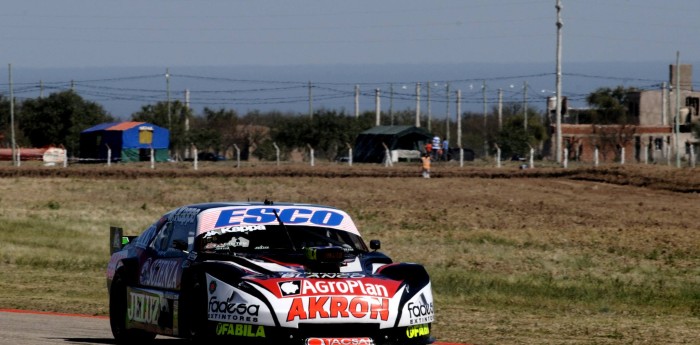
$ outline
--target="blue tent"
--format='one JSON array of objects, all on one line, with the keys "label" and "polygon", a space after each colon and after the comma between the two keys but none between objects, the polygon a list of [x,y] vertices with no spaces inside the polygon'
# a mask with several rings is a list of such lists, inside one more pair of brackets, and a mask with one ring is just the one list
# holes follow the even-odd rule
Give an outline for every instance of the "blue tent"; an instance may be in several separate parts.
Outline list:
[{"label": "blue tent", "polygon": [[155,161],[161,162],[168,161],[169,133],[167,129],[145,122],[112,122],[94,126],[81,132],[80,137],[80,159],[107,160],[108,147],[111,151],[111,157],[112,161],[133,162],[150,160],[151,149],[153,149]]}]

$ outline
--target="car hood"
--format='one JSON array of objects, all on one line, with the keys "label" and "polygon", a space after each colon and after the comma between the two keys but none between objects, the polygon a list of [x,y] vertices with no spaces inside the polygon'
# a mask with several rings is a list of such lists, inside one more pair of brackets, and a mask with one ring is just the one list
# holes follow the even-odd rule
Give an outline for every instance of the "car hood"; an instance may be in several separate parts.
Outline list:
[{"label": "car hood", "polygon": [[[359,270],[351,271],[350,267],[362,267],[359,263],[347,265],[346,271],[325,273],[307,271],[303,266],[248,260],[249,262],[232,262],[228,264],[244,270],[249,274],[234,281],[218,274],[206,274],[209,303],[209,320],[214,321],[243,321],[262,325],[298,328],[302,324],[326,324],[371,323],[383,328],[416,324],[417,319],[409,310],[415,306],[424,305],[425,313],[429,312],[432,318],[432,295],[430,283],[421,287],[420,291],[412,291],[404,280],[386,277],[376,273],[376,268],[371,272]],[[411,307],[407,307],[407,303],[412,303]]]}]

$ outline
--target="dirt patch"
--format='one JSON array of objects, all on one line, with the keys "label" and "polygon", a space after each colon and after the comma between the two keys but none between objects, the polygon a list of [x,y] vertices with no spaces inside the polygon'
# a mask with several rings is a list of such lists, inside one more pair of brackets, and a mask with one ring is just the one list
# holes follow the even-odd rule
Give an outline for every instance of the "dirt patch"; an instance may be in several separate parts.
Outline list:
[{"label": "dirt patch", "polygon": [[[15,177],[64,177],[87,178],[152,178],[223,177],[318,177],[331,178],[386,177],[420,177],[420,169],[417,165],[399,164],[389,167],[372,164],[365,164],[350,166],[339,164],[320,164],[316,167],[301,163],[280,165],[260,163],[239,168],[231,165],[200,163],[201,169],[195,170],[190,164],[178,163],[159,164],[154,170],[142,163],[128,164],[117,164],[110,167],[103,165],[72,165],[66,168],[29,165],[20,167],[0,166],[0,178]],[[581,167],[568,169],[554,168],[520,169],[514,166],[508,166],[500,168],[477,166],[462,167],[450,164],[435,164],[431,174],[431,178],[476,178],[499,179],[522,178],[559,178],[634,186],[688,193],[700,192],[700,170],[693,168],[673,168],[665,166],[645,165],[630,165],[624,166],[614,165],[597,168],[589,167]]]}]

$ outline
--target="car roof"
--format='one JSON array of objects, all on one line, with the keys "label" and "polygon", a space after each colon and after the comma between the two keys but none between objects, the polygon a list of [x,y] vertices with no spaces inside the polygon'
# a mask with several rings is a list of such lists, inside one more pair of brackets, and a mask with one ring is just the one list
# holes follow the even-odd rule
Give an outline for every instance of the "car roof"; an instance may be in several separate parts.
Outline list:
[{"label": "car roof", "polygon": [[338,209],[331,206],[315,204],[305,203],[283,202],[254,201],[221,201],[217,202],[197,203],[184,206],[183,207],[197,208],[203,210],[214,208],[227,207],[234,206],[306,206],[319,207],[333,209]]},{"label": "car roof", "polygon": [[361,236],[352,219],[347,213],[335,207],[322,205],[301,203],[283,202],[278,203],[246,201],[242,202],[218,202],[191,204],[172,211],[167,215],[177,217],[177,213],[183,210],[190,210],[196,212],[197,222],[197,234],[201,234],[215,229],[234,226],[253,225],[278,225],[280,220],[286,225],[292,226],[299,225],[322,228],[331,228],[346,231]]}]

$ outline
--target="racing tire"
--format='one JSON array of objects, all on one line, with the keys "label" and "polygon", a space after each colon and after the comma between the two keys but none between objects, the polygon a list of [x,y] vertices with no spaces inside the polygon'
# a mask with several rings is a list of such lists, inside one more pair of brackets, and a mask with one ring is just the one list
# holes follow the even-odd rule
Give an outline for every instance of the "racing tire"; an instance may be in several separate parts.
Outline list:
[{"label": "racing tire", "polygon": [[207,287],[204,275],[199,275],[193,279],[193,283],[188,291],[187,297],[187,311],[186,315],[187,319],[188,339],[199,342],[212,338],[207,332],[208,309],[207,298],[208,298]]},{"label": "racing tire", "polygon": [[109,302],[109,311],[111,331],[117,343],[120,344],[135,343],[139,344],[152,341],[156,336],[156,334],[136,329],[126,329],[127,309],[127,292],[126,285],[119,272],[114,277],[110,291]]}]

